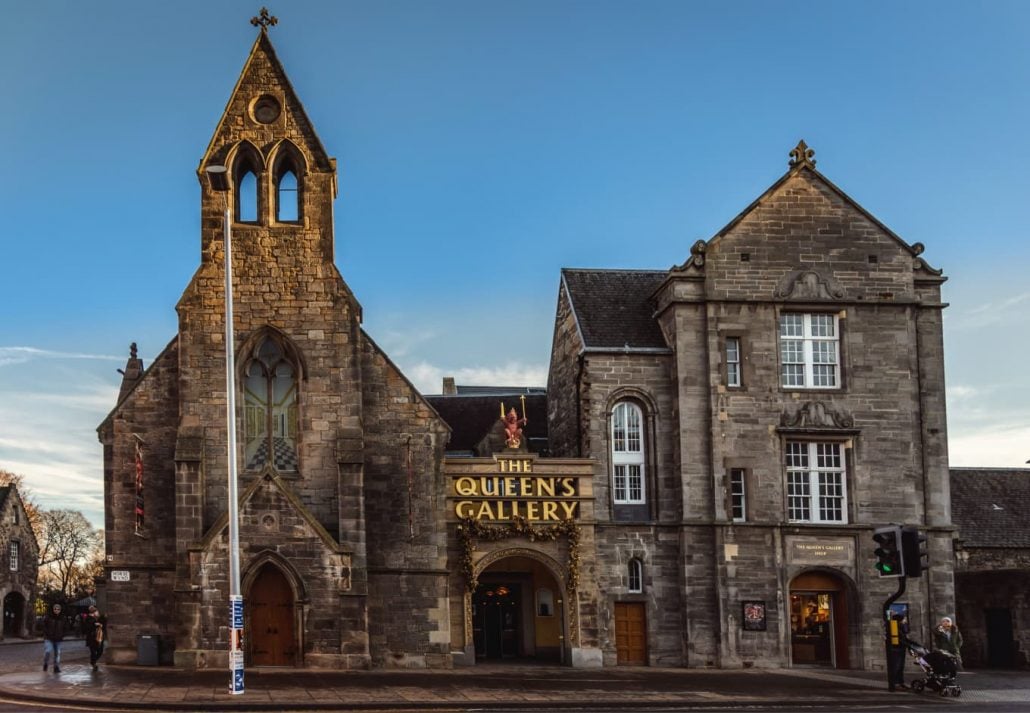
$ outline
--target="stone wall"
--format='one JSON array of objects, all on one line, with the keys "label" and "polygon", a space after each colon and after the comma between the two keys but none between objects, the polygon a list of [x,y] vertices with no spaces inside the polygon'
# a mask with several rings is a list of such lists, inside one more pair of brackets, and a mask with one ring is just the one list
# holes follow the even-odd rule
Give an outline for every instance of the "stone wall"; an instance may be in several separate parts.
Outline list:
[{"label": "stone wall", "polygon": [[[154,361],[98,431],[104,450],[105,542],[107,560],[98,598],[106,604],[109,634],[108,655],[114,662],[135,662],[137,653],[137,636],[144,633],[159,636],[163,650],[170,657],[176,645],[174,581],[177,546],[176,489],[175,452],[178,414],[179,364],[178,340],[173,339]],[[135,522],[137,438],[141,449],[143,461],[144,525],[140,533],[136,532]],[[128,574],[128,581],[111,579],[112,570]],[[139,602],[148,602],[142,609]]]},{"label": "stone wall", "polygon": [[[29,636],[33,629],[39,549],[20,494],[15,485],[6,486],[6,497],[3,497],[0,509],[0,605],[10,593],[21,597],[21,617],[13,622],[3,621],[4,626],[13,626],[13,636],[24,637]],[[18,542],[18,560],[16,568],[12,569],[10,542]],[[4,638],[3,627],[0,627],[0,639]]]}]

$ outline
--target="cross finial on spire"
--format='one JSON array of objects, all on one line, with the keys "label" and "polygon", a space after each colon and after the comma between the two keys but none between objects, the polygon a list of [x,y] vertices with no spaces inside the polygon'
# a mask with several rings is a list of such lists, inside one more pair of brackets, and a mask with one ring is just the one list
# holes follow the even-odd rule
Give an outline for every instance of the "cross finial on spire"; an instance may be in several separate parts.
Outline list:
[{"label": "cross finial on spire", "polygon": [[802,165],[806,165],[810,168],[814,168],[816,163],[814,159],[814,150],[808,147],[803,138],[789,154],[790,158],[789,165],[792,168]]},{"label": "cross finial on spire", "polygon": [[252,17],[250,21],[253,26],[260,26],[262,32],[267,32],[268,27],[276,25],[278,22],[278,18],[270,15],[266,7],[262,7],[259,16]]}]

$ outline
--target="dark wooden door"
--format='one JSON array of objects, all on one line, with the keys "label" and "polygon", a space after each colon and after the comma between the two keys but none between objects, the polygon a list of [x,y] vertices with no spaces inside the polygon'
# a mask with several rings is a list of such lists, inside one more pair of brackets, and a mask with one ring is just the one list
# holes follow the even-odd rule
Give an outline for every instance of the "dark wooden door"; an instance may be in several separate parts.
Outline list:
[{"label": "dark wooden door", "polygon": [[987,664],[993,668],[1011,668],[1013,664],[1013,631],[1011,610],[1007,608],[987,608],[985,612],[987,643]]},{"label": "dark wooden door", "polygon": [[617,659],[618,665],[645,665],[647,652],[645,607],[644,603],[630,602],[615,603],[615,624]]},{"label": "dark wooden door", "polygon": [[259,573],[251,588],[249,605],[250,619],[251,663],[256,666],[294,666],[295,645],[293,621],[293,592],[287,580],[280,570],[273,566],[265,566]]}]

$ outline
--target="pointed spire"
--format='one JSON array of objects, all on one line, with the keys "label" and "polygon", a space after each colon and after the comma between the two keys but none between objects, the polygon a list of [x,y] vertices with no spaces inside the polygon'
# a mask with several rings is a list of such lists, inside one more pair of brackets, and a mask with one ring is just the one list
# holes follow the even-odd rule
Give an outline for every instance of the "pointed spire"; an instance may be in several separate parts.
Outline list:
[{"label": "pointed spire", "polygon": [[803,138],[789,154],[790,158],[789,165],[793,169],[801,166],[805,166],[814,169],[816,162],[814,158],[815,151],[808,147]]},{"label": "pointed spire", "polygon": [[251,18],[250,23],[254,26],[260,26],[262,33],[267,33],[269,26],[275,26],[278,22],[278,18],[270,15],[268,10],[266,7],[262,7],[259,15]]},{"label": "pointed spire", "polygon": [[128,359],[124,370],[118,370],[123,377],[118,398],[119,403],[125,398],[142,376],[144,371],[143,362],[138,356],[137,345],[134,341],[130,346],[130,355]]}]

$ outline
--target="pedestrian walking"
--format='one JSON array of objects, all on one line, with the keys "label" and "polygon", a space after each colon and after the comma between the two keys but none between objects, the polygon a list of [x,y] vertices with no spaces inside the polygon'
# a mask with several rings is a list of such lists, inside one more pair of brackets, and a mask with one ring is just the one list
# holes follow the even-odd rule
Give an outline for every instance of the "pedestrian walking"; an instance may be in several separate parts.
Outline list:
[{"label": "pedestrian walking", "polygon": [[950,617],[945,616],[940,621],[940,625],[933,631],[933,640],[934,648],[945,652],[954,655],[961,665],[961,649],[963,641],[962,636],[958,628]]},{"label": "pedestrian walking", "polygon": [[85,636],[86,644],[90,651],[90,663],[94,671],[98,669],[98,661],[103,652],[106,641],[106,618],[101,616],[96,606],[90,606],[88,612],[85,628]]},{"label": "pedestrian walking", "polygon": [[47,672],[51,655],[53,653],[54,665],[54,673],[60,673],[60,664],[61,646],[66,630],[66,621],[62,613],[62,606],[56,602],[49,613],[44,617],[43,624],[44,651],[43,656],[43,670]]}]

